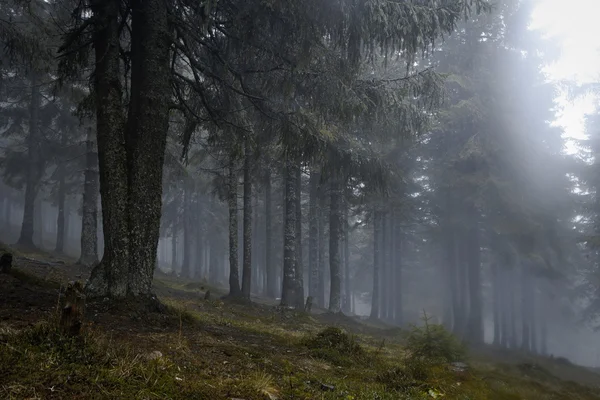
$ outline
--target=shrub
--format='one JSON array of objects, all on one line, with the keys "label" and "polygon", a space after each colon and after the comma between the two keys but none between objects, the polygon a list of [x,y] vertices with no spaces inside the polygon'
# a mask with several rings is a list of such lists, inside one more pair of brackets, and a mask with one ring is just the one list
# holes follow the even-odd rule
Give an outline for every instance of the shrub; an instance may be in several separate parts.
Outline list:
[{"label": "shrub", "polygon": [[454,335],[446,330],[442,325],[436,324],[431,324],[426,314],[423,315],[424,326],[413,326],[407,338],[408,361],[423,361],[447,363],[463,360],[466,356],[466,348]]},{"label": "shrub", "polygon": [[336,327],[327,327],[316,335],[307,338],[303,340],[302,344],[310,349],[313,356],[325,359],[339,365],[347,364],[357,359],[361,358],[365,355],[365,351],[354,339],[341,329]]}]

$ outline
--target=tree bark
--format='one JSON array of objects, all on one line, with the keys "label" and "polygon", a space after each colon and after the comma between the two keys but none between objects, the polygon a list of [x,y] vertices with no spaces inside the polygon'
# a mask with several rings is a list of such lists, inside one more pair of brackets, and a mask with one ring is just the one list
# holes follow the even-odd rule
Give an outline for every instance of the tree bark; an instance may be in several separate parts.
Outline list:
[{"label": "tree bark", "polygon": [[86,169],[84,175],[84,184],[82,204],[82,220],[81,243],[81,255],[78,263],[88,267],[95,265],[98,261],[98,240],[97,236],[98,214],[98,202],[99,188],[97,164],[98,157],[95,147],[95,142],[91,128],[88,128],[86,144]]},{"label": "tree bark", "polygon": [[277,272],[275,269],[275,264],[273,261],[272,247],[273,249],[272,230],[272,196],[271,173],[268,169],[265,178],[265,257],[267,281],[267,295],[271,298],[276,298],[278,294],[277,285]]},{"label": "tree bark", "polygon": [[237,200],[238,192],[238,180],[233,166],[229,166],[228,187],[229,226],[229,294],[231,296],[238,296],[241,294],[239,278],[238,255],[238,204]]},{"label": "tree bark", "polygon": [[531,290],[529,283],[530,278],[528,261],[520,260],[521,274],[521,326],[522,330],[521,339],[521,349],[527,353],[531,350],[530,344],[531,336],[530,327],[529,303],[530,299],[528,291]]},{"label": "tree bark", "polygon": [[381,240],[382,236],[381,232],[382,224],[382,216],[381,212],[375,210],[373,213],[373,257],[373,284],[370,319],[378,319],[379,317],[380,277],[381,257]]},{"label": "tree bark", "polygon": [[65,227],[65,207],[66,193],[65,170],[64,166],[61,161],[61,163],[58,168],[57,174],[59,180],[58,184],[57,203],[57,210],[58,208],[56,227],[57,225],[56,236],[56,241],[55,252],[60,254],[64,253],[65,235],[66,232]]},{"label": "tree bark", "polygon": [[493,321],[494,331],[493,344],[496,346],[500,346],[501,342],[501,301],[500,303],[501,295],[500,290],[501,282],[498,263],[494,261],[491,265],[492,277],[492,282],[493,297],[492,301],[493,305]]},{"label": "tree bark", "polygon": [[318,299],[319,289],[319,219],[319,207],[318,200],[319,194],[320,174],[313,170],[310,175],[309,188],[309,269],[310,273],[309,286],[309,296],[312,296],[314,302],[319,303]]},{"label": "tree bark", "polygon": [[24,201],[24,210],[20,236],[18,240],[19,245],[27,247],[34,247],[33,237],[34,233],[34,229],[35,201],[39,190],[39,186],[43,171],[41,156],[41,142],[39,122],[39,111],[41,103],[41,95],[39,85],[39,80],[36,73],[32,71],[31,78],[31,97],[29,111],[29,129],[27,141],[28,160]]},{"label": "tree bark", "polygon": [[252,224],[253,219],[251,169],[251,146],[250,137],[248,134],[245,140],[244,173],[243,192],[243,251],[242,290],[243,298],[250,299],[251,294],[252,280]]},{"label": "tree bark", "polygon": [[402,267],[403,246],[402,229],[400,222],[400,216],[397,211],[394,214],[394,245],[393,250],[395,253],[395,263],[394,267],[395,275],[394,279],[395,293],[395,323],[401,326],[403,323],[403,290]]},{"label": "tree bark", "polygon": [[298,309],[303,309],[304,305],[304,271],[302,245],[302,209],[301,205],[302,183],[302,175],[301,166],[299,163],[295,170],[296,195],[295,204],[296,219],[295,224],[296,248],[295,280],[296,285],[294,289],[295,301],[295,307]]},{"label": "tree bark", "polygon": [[479,231],[476,220],[475,211],[472,214],[475,226],[470,228],[468,234],[469,241],[467,250],[468,252],[468,272],[469,276],[468,280],[469,290],[469,338],[471,342],[476,344],[483,343],[482,305],[481,280],[481,257]]},{"label": "tree bark", "polygon": [[94,297],[101,296],[120,298],[127,296],[144,297],[150,296],[159,236],[162,196],[162,176],[168,126],[170,95],[170,71],[169,67],[171,38],[168,23],[168,4],[162,0],[131,0],[131,87],[127,123],[123,124],[120,66],[120,0],[94,0],[91,4],[93,13],[97,17],[93,38],[96,57],[95,83],[100,180],[104,229],[106,240],[103,260],[93,271],[87,286],[87,292]]},{"label": "tree bark", "polygon": [[284,206],[284,238],[283,261],[283,280],[281,302],[281,306],[291,306],[295,304],[296,272],[295,272],[297,244],[296,233],[296,191],[297,187],[296,182],[295,165],[291,162],[287,160],[284,172],[284,189],[285,193]]},{"label": "tree bark", "polygon": [[325,229],[326,225],[327,210],[326,203],[326,186],[322,183],[319,188],[318,197],[318,208],[317,210],[319,222],[318,229],[318,271],[319,269],[318,278],[319,276],[318,291],[317,304],[321,307],[326,308],[326,274],[325,259],[326,253],[325,246],[327,241],[326,238],[326,233]]},{"label": "tree bark", "polygon": [[192,216],[192,209],[191,211],[192,204],[193,188],[191,187],[192,183],[188,180],[184,178],[183,185],[183,197],[184,195],[183,204],[183,259],[181,272],[181,276],[185,278],[191,278],[192,265],[192,247],[193,243]]},{"label": "tree bark", "polygon": [[329,229],[329,253],[330,275],[330,290],[329,311],[337,313],[341,311],[341,290],[340,247],[339,248],[341,233],[341,186],[338,179],[334,178],[331,182]]},{"label": "tree bark", "polygon": [[343,311],[347,313],[351,313],[351,303],[352,295],[350,273],[350,257],[349,234],[349,207],[347,199],[344,201],[343,226],[343,252],[344,258],[343,262],[344,268],[344,292]]}]

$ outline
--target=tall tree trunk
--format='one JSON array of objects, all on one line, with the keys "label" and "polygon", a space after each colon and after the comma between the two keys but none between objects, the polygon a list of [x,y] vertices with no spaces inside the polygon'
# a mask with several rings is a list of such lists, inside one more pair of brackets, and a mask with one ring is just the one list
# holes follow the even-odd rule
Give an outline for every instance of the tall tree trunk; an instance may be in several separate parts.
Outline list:
[{"label": "tall tree trunk", "polygon": [[394,281],[395,287],[395,322],[398,326],[403,324],[403,293],[402,266],[403,247],[402,228],[400,222],[400,216],[398,212],[394,212],[394,225],[395,229],[393,250],[395,253],[395,263],[394,267],[395,273],[395,277]]},{"label": "tall tree trunk", "polygon": [[58,184],[57,203],[57,210],[58,208],[56,227],[57,225],[56,236],[56,243],[55,252],[60,254],[64,253],[65,236],[66,232],[65,227],[65,207],[66,193],[65,170],[64,165],[61,163],[58,168],[57,174],[59,180]]},{"label": "tall tree trunk", "polygon": [[123,128],[124,123],[120,66],[120,31],[119,15],[121,2],[117,0],[92,0],[90,4],[95,20],[93,39],[95,54],[94,90],[95,94],[100,191],[101,195],[104,250],[101,262],[93,269],[86,286],[87,295],[96,296],[124,297],[127,293],[127,277],[129,265],[129,235],[127,210],[128,182],[126,163],[127,158]]},{"label": "tall tree trunk", "polygon": [[530,278],[529,269],[529,263],[525,260],[520,260],[521,276],[521,326],[522,330],[521,341],[521,349],[527,352],[531,350],[530,344],[531,336],[530,326],[529,303],[530,299],[529,292],[531,289],[529,282]]},{"label": "tall tree trunk", "polygon": [[517,297],[517,292],[514,288],[518,287],[518,281],[517,276],[518,272],[516,264],[510,272],[508,281],[510,289],[510,349],[517,349],[518,345],[517,324],[517,311],[516,307]]},{"label": "tall tree trunk", "polygon": [[329,311],[337,313],[341,311],[341,285],[340,252],[341,224],[341,187],[339,179],[334,177],[331,181],[329,228],[329,253],[330,275],[331,284],[330,289]]},{"label": "tall tree trunk", "polygon": [[373,248],[374,252],[373,263],[373,285],[370,318],[373,319],[378,319],[379,317],[380,277],[381,259],[381,240],[382,236],[381,232],[382,224],[382,214],[378,211],[374,211],[373,216]]},{"label": "tall tree trunk", "polygon": [[296,286],[294,290],[295,296],[295,303],[297,309],[302,309],[304,302],[304,271],[302,245],[302,209],[301,205],[302,183],[302,173],[301,166],[299,163],[295,170],[296,195],[295,204],[296,219],[295,224],[296,248],[295,282]]},{"label": "tall tree trunk", "polygon": [[107,240],[102,262],[93,270],[87,286],[87,293],[93,297],[106,296],[117,298],[128,296],[149,296],[156,262],[156,252],[159,236],[162,195],[162,176],[168,126],[170,95],[170,71],[169,67],[171,38],[168,23],[168,4],[162,0],[131,1],[131,87],[127,123],[123,124],[120,66],[120,1],[114,0],[100,1],[94,0],[91,4],[96,23],[93,38],[96,54],[95,85],[100,178],[104,231]]},{"label": "tall tree trunk", "polygon": [[183,197],[184,195],[183,204],[183,259],[181,272],[181,276],[185,278],[191,278],[192,251],[192,243],[193,239],[192,234],[192,210],[191,212],[192,203],[193,189],[190,182],[184,179],[183,184]]},{"label": "tall tree trunk", "polygon": [[277,283],[277,272],[275,268],[275,264],[273,258],[272,247],[273,249],[272,230],[273,229],[272,222],[272,196],[271,173],[268,169],[265,178],[265,257],[267,281],[267,295],[271,298],[276,298],[278,294]]},{"label": "tall tree trunk", "polygon": [[319,221],[318,228],[318,274],[317,297],[316,299],[319,306],[325,308],[326,304],[326,274],[325,259],[326,231],[325,233],[327,211],[326,202],[326,192],[325,185],[321,184],[319,187],[317,199],[317,217]]},{"label": "tall tree trunk", "polygon": [[[475,226],[469,229],[468,236],[468,266],[469,304],[469,332],[468,334],[470,342],[476,344],[483,343],[482,305],[481,280],[481,254],[480,247],[479,230],[476,222]],[[473,217],[472,221],[477,221],[473,212]]]},{"label": "tall tree trunk", "polygon": [[245,298],[250,299],[252,282],[252,201],[251,163],[251,146],[250,137],[248,134],[245,140],[244,173],[243,192],[243,257],[242,294]]},{"label": "tall tree trunk", "polygon": [[492,300],[493,306],[493,321],[494,331],[493,344],[498,347],[501,343],[501,301],[500,303],[501,295],[500,290],[501,282],[498,263],[494,261],[491,265],[493,298]]},{"label": "tall tree trunk", "polygon": [[510,334],[509,325],[511,293],[508,280],[509,276],[508,271],[509,265],[503,265],[498,271],[500,284],[499,288],[500,316],[500,346],[504,348],[508,348],[510,344]]},{"label": "tall tree trunk", "polygon": [[86,143],[86,169],[84,175],[84,184],[82,204],[82,219],[81,242],[81,255],[78,263],[88,267],[95,265],[98,261],[98,240],[97,236],[98,214],[98,203],[99,187],[97,163],[98,157],[95,147],[95,142],[91,127],[88,129]]},{"label": "tall tree trunk", "polygon": [[24,204],[24,210],[20,236],[17,243],[22,246],[30,247],[34,246],[33,238],[34,230],[35,201],[39,190],[39,186],[43,171],[41,156],[41,142],[39,122],[39,111],[41,103],[41,97],[39,85],[39,80],[35,72],[31,73],[31,97],[29,109],[29,130],[27,140],[28,161],[26,177],[26,182]]},{"label": "tall tree trunk", "polygon": [[238,296],[241,294],[239,278],[238,257],[238,204],[237,200],[238,192],[238,180],[233,166],[229,166],[228,187],[228,195],[229,221],[229,296]]},{"label": "tall tree trunk", "polygon": [[285,198],[284,203],[284,234],[283,265],[283,280],[281,302],[282,306],[288,306],[295,305],[295,295],[294,290],[297,286],[295,281],[296,275],[295,270],[297,245],[296,232],[296,192],[297,186],[296,182],[295,165],[291,162],[287,160],[284,173]]},{"label": "tall tree trunk", "polygon": [[457,287],[458,289],[457,294],[458,298],[457,300],[458,306],[455,310],[456,314],[455,323],[455,335],[464,340],[466,334],[468,333],[468,322],[469,300],[468,296],[469,292],[468,281],[468,259],[469,253],[467,235],[463,229],[455,229],[455,233],[457,237],[456,244],[456,253]]},{"label": "tall tree trunk", "polygon": [[343,262],[344,266],[344,295],[345,297],[343,302],[344,306],[343,311],[347,313],[352,312],[351,308],[352,295],[350,273],[350,258],[349,235],[349,207],[347,199],[344,202],[343,231],[343,250],[344,258]]},{"label": "tall tree trunk", "polygon": [[388,276],[389,272],[389,260],[388,256],[389,252],[389,220],[387,212],[383,212],[382,216],[381,235],[380,262],[380,271],[379,278],[380,284],[379,307],[380,318],[386,322],[388,319],[388,284],[389,280]]}]

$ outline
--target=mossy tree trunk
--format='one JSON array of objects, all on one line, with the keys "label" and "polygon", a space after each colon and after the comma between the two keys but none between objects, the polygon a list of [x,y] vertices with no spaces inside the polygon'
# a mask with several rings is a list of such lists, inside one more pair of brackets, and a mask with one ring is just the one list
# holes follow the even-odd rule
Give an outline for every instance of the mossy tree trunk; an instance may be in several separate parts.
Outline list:
[{"label": "mossy tree trunk", "polygon": [[162,176],[167,135],[171,84],[169,67],[171,36],[168,24],[168,4],[161,0],[131,0],[131,85],[127,119],[123,114],[123,96],[120,66],[120,0],[93,0],[90,5],[95,17],[93,39],[95,54],[94,88],[96,97],[96,108],[100,182],[105,242],[104,258],[93,270],[86,289],[92,297],[122,298],[126,296],[145,297],[150,295],[154,269],[156,264],[156,249],[158,244],[162,201]]}]

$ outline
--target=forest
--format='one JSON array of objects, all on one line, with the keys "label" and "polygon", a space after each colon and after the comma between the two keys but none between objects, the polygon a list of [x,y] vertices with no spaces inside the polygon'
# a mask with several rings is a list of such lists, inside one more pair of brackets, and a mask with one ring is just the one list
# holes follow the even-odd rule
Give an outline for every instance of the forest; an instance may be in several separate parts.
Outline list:
[{"label": "forest", "polygon": [[[214,297],[246,310],[261,304],[291,313],[317,312],[399,329],[435,323],[472,348],[486,346],[600,368],[600,341],[595,331],[600,325],[600,173],[596,156],[600,151],[599,83],[550,80],[547,70],[562,54],[557,42],[530,26],[535,0],[3,0],[0,7],[0,240],[14,255],[17,267],[34,259],[26,254],[45,254],[76,272],[88,302],[164,303],[160,286],[168,282],[197,287],[207,300]],[[561,111],[558,96],[592,101],[594,111],[587,114],[582,138],[570,138],[556,121]],[[61,270],[56,261],[46,263]]]}]

